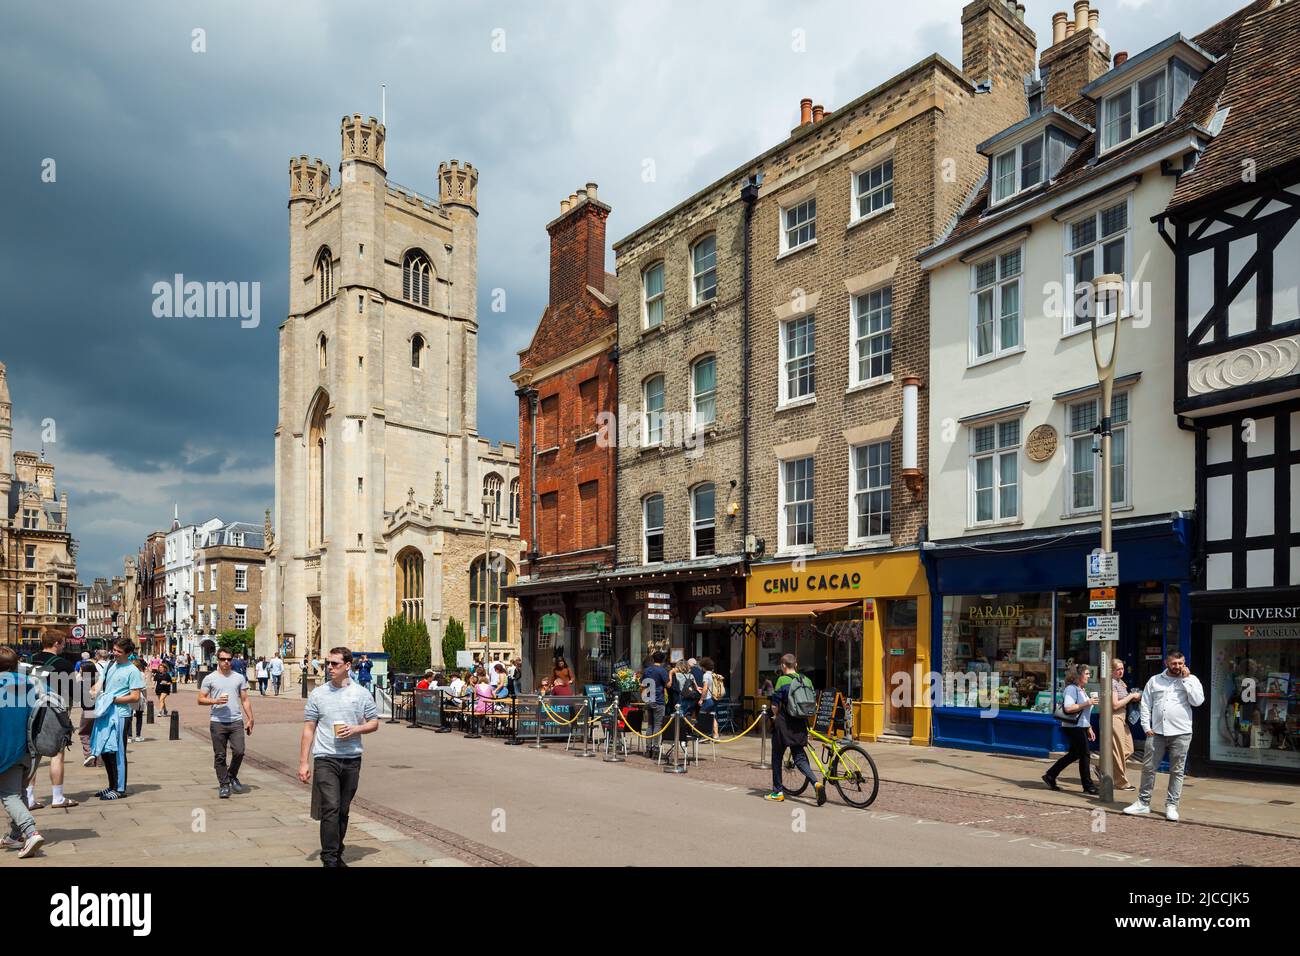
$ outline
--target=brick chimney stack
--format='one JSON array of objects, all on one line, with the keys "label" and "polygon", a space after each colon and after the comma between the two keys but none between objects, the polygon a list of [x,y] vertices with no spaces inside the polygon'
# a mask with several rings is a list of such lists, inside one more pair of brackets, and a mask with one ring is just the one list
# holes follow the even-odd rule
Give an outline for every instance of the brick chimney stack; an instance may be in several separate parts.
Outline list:
[{"label": "brick chimney stack", "polygon": [[605,255],[606,221],[612,208],[597,199],[597,184],[590,182],[560,202],[560,215],[546,226],[550,239],[550,276],[549,301],[552,306],[579,301],[588,285],[604,293],[605,286]]},{"label": "brick chimney stack", "polygon": [[1037,41],[1034,33],[1023,20],[1023,8],[1006,0],[975,0],[963,8],[961,17],[962,31],[962,69],[967,79],[976,84],[989,81],[994,89],[1006,88],[1023,91],[1023,81],[1033,73]]},{"label": "brick chimney stack", "polygon": [[1099,35],[1099,10],[1089,8],[1089,0],[1076,0],[1073,6],[1073,20],[1066,11],[1053,14],[1053,44],[1042,52],[1039,62],[1040,75],[1044,83],[1043,105],[1066,109],[1079,99],[1082,88],[1108,71],[1111,63],[1110,47]]}]

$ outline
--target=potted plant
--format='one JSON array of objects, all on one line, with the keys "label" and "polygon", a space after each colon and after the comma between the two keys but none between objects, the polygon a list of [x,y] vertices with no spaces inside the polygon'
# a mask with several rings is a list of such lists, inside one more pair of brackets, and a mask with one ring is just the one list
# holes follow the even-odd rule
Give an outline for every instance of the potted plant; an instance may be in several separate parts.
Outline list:
[{"label": "potted plant", "polygon": [[625,706],[632,701],[633,693],[639,689],[640,685],[635,671],[629,667],[620,667],[614,672],[613,679],[617,692],[619,707]]}]

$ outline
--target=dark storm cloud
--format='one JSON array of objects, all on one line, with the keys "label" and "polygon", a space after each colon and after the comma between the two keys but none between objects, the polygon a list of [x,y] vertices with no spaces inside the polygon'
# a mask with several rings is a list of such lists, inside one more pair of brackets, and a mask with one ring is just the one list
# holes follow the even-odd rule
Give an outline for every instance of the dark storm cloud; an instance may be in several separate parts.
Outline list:
[{"label": "dark storm cloud", "polygon": [[[167,526],[175,500],[185,521],[219,515],[256,521],[269,500],[277,388],[277,327],[286,313],[287,158],[302,153],[321,156],[338,172],[340,115],[379,112],[379,84],[388,83],[389,177],[427,194],[435,194],[438,161],[458,157],[479,167],[480,433],[514,441],[518,407],[508,378],[547,298],[547,222],[558,213],[558,200],[591,179],[611,205],[610,240],[634,229],[789,133],[803,94],[837,107],[935,49],[960,62],[960,0],[913,0],[904,17],[884,2],[703,4],[695,3],[392,3],[379,7],[338,3],[164,2],[113,4],[85,1],[6,5],[0,15],[0,94],[6,131],[0,174],[5,187],[0,228],[0,361],[7,363],[14,402],[33,443],[40,421],[54,419],[59,438],[47,449],[78,516],[83,578],[114,572],[150,528]],[[152,286],[179,273],[189,280],[261,282],[261,323],[246,330],[234,319],[155,318]],[[1193,33],[1231,10],[1222,1],[1101,3],[1112,47],[1136,52],[1178,28]],[[1033,2],[1028,17],[1041,39],[1049,36],[1052,4]],[[55,184],[40,181],[45,158],[58,164]],[[206,53],[192,52],[194,29],[205,30]],[[505,293],[505,313],[489,309],[498,288]],[[797,30],[807,39],[800,53],[791,41]]]}]

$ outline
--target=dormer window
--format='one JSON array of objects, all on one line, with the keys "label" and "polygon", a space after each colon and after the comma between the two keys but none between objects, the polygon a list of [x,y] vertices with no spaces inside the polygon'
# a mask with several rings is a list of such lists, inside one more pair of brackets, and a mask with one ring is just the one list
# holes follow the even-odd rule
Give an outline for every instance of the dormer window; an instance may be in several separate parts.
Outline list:
[{"label": "dormer window", "polygon": [[1107,150],[1113,148],[1165,123],[1168,117],[1167,91],[1165,70],[1161,69],[1104,100],[1103,106],[1102,149]]},{"label": "dormer window", "polygon": [[1043,137],[1039,135],[1018,145],[1014,148],[995,155],[992,166],[992,201],[997,204],[1042,182],[1044,173],[1043,154]]},{"label": "dormer window", "polygon": [[1213,56],[1193,42],[1175,34],[1087,85],[1080,92],[1097,103],[1099,153],[1105,153],[1164,125],[1177,115],[1203,70],[1216,61]]}]

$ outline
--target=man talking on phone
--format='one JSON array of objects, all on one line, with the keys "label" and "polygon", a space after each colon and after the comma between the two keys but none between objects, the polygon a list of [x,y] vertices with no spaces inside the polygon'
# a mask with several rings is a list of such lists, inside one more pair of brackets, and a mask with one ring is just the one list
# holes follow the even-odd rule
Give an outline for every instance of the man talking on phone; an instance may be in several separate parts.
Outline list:
[{"label": "man talking on phone", "polygon": [[1181,793],[1186,759],[1192,736],[1192,708],[1204,703],[1205,695],[1199,679],[1192,675],[1181,652],[1174,650],[1166,655],[1166,670],[1153,676],[1146,684],[1141,696],[1140,721],[1146,735],[1146,746],[1138,801],[1125,808],[1123,812],[1132,815],[1149,814],[1156,771],[1167,751],[1169,757],[1169,780],[1165,814],[1169,821],[1179,821],[1178,804]]},{"label": "man talking on phone", "polygon": [[379,714],[373,697],[350,677],[352,654],[347,647],[334,647],[327,654],[325,664],[329,679],[312,691],[305,708],[304,726],[300,744],[299,780],[304,783],[312,782],[312,816],[320,821],[321,863],[326,868],[346,867],[343,856],[350,806],[359,784],[362,752],[362,737],[379,729]]},{"label": "man talking on phone", "polygon": [[[247,789],[239,781],[237,776],[245,751],[245,736],[252,734],[254,719],[248,692],[248,682],[246,676],[234,670],[232,664],[232,652],[220,649],[217,653],[218,669],[205,677],[200,687],[197,703],[211,707],[210,730],[220,799],[229,798],[231,792],[244,793]],[[227,749],[232,753],[227,767]]]}]

